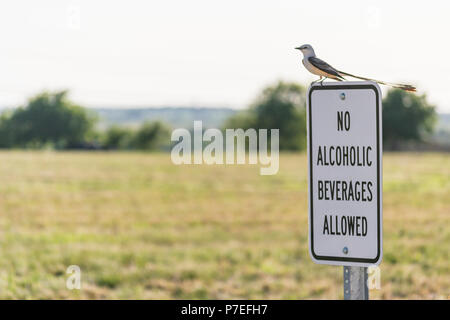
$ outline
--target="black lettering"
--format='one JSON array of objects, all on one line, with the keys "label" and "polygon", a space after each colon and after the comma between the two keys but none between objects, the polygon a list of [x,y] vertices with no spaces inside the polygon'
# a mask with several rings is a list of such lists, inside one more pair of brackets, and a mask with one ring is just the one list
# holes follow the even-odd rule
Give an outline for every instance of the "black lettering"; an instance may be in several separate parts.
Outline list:
[{"label": "black lettering", "polygon": [[[361,161],[360,163],[360,150],[359,146],[356,147],[357,153],[357,166],[363,166],[364,164],[364,158],[362,163]],[[364,152],[363,153],[364,155]]]},{"label": "black lettering", "polygon": [[355,217],[348,217],[348,223],[349,235],[354,235],[354,229]]},{"label": "black lettering", "polygon": [[345,112],[344,116],[344,120],[345,130],[348,131],[349,131],[350,127],[350,114],[347,110],[347,112]]},{"label": "black lettering", "polygon": [[318,180],[318,199],[321,200],[323,199],[323,182],[322,180]]},{"label": "black lettering", "polygon": [[350,147],[350,162],[351,166],[354,166],[355,164],[355,149],[354,147]]},{"label": "black lettering", "polygon": [[324,183],[324,199],[326,200],[330,200],[329,196],[328,195],[328,186],[330,182],[329,180],[325,180]]},{"label": "black lettering", "polygon": [[372,201],[373,197],[371,189],[372,185],[372,182],[368,182],[368,188],[369,196],[367,200],[370,201]]},{"label": "black lettering", "polygon": [[341,219],[341,231],[343,235],[346,235],[347,231],[347,220],[345,216],[342,216]]},{"label": "black lettering", "polygon": [[341,233],[339,231],[338,217],[336,215],[335,217],[335,221],[336,231],[336,235],[341,235]]},{"label": "black lettering", "polygon": [[335,161],[331,159],[333,159],[332,154],[335,148],[333,147],[335,146],[330,146],[329,150],[330,149],[329,155],[330,153],[329,158],[329,162],[331,166],[334,166],[335,162]]},{"label": "black lettering", "polygon": [[354,197],[353,184],[351,180],[349,183],[349,191],[348,198],[350,201],[350,197],[353,202],[355,200]]},{"label": "black lettering", "polygon": [[370,166],[372,165],[372,161],[369,161],[369,151],[370,151],[373,149],[369,146],[368,145],[366,152],[367,165]]},{"label": "black lettering", "polygon": [[343,160],[343,166],[348,166],[348,146],[344,146],[342,151],[343,155],[342,154]]},{"label": "black lettering", "polygon": [[333,230],[333,221],[331,215],[330,216],[330,229],[331,229],[330,233],[331,235],[335,235],[335,232]]},{"label": "black lettering", "polygon": [[320,146],[319,145],[318,152],[317,165],[323,165],[322,152],[322,150]]},{"label": "black lettering", "polygon": [[365,193],[366,186],[366,182],[364,181],[362,182],[361,195],[361,199],[364,203],[366,200],[366,199],[364,195]]},{"label": "black lettering", "polygon": [[325,214],[324,221],[323,233],[324,235],[326,231],[326,234],[329,234],[329,229],[328,224],[327,217]]},{"label": "black lettering", "polygon": [[330,215],[324,215],[323,230],[323,235],[334,235],[366,237],[368,232],[368,225],[367,218],[362,216],[343,216],[339,217],[338,215]]},{"label": "black lettering", "polygon": [[338,111],[337,114],[337,129],[338,131],[342,131],[343,129],[343,113],[342,111]]},{"label": "black lettering", "polygon": [[336,163],[339,167],[341,165],[342,161],[342,151],[340,146],[336,147]]},{"label": "black lettering", "polygon": [[357,216],[359,217],[356,217],[356,234],[357,236],[361,236],[361,234],[359,230],[360,230],[360,222],[359,222],[361,218],[362,217]]},{"label": "black lettering", "polygon": [[335,185],[336,181],[330,181],[330,186],[331,196],[331,200],[334,200],[335,194]]},{"label": "black lettering", "polygon": [[336,193],[336,199],[337,201],[341,201],[342,200],[341,196],[341,192],[339,191],[341,191],[340,187],[341,181],[336,181],[336,187],[335,185]]},{"label": "black lettering", "polygon": [[374,197],[373,188],[373,182],[369,181],[360,181],[326,180],[317,180],[317,194],[318,200],[346,201],[363,201],[361,202],[373,201]]},{"label": "black lettering", "polygon": [[327,152],[327,147],[325,146],[323,147],[324,151],[323,149],[324,159],[324,165],[327,166],[329,165],[329,162],[327,162],[327,154],[326,150]]},{"label": "black lettering", "polygon": [[365,237],[367,234],[367,219],[366,217],[362,217],[362,235]]},{"label": "black lettering", "polygon": [[347,201],[348,200],[347,191],[347,183],[346,181],[342,181],[342,188],[343,200]]},{"label": "black lettering", "polygon": [[355,187],[355,197],[356,201],[359,201],[360,199],[361,194],[360,193],[359,188],[360,182],[358,181],[356,181],[354,185]]}]

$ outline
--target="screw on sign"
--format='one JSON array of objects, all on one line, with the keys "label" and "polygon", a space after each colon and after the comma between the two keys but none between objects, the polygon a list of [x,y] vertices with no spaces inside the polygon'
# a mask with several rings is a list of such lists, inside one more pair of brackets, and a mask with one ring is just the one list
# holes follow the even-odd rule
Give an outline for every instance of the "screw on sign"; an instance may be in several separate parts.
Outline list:
[{"label": "screw on sign", "polygon": [[376,83],[368,81],[315,84],[309,87],[307,100],[308,126],[309,229],[309,249],[313,261],[320,264],[340,265],[344,266],[344,298],[349,299],[368,299],[367,280],[367,267],[380,264],[382,257],[382,152],[381,91]]}]

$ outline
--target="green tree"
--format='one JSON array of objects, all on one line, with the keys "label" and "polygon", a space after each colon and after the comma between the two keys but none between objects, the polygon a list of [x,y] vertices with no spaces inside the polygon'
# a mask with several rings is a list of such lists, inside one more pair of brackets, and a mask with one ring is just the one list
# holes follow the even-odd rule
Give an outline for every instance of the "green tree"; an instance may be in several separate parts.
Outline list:
[{"label": "green tree", "polygon": [[306,146],[306,118],[305,99],[306,91],[304,87],[296,83],[286,82],[281,81],[273,85],[266,87],[251,105],[249,109],[243,111],[235,115],[228,119],[225,125],[226,128],[239,128],[246,129],[250,128],[261,129],[279,129],[279,144],[280,150],[303,150]]},{"label": "green tree", "polygon": [[10,111],[4,111],[0,116],[0,148],[9,148],[13,146],[13,132],[14,128],[11,125],[10,120],[9,122],[12,112]]},{"label": "green tree", "polygon": [[95,117],[83,108],[73,103],[67,99],[67,91],[63,91],[54,93],[44,92],[30,99],[26,106],[17,108],[10,113],[2,115],[0,119],[0,133],[5,134],[0,140],[1,147],[41,147],[49,144],[58,148],[63,148],[82,147],[92,136]]},{"label": "green tree", "polygon": [[132,139],[131,144],[131,148],[135,149],[146,150],[153,150],[164,147],[170,145],[170,128],[163,123],[159,121],[152,122],[147,122],[143,123],[140,127],[135,133]]},{"label": "green tree", "polygon": [[133,138],[134,133],[131,129],[115,125],[108,128],[104,133],[102,137],[102,146],[107,149],[128,149],[132,147],[130,145]]},{"label": "green tree", "polygon": [[402,142],[415,141],[422,141],[428,137],[433,131],[436,120],[436,116],[435,107],[428,103],[425,95],[418,95],[410,93],[397,89],[391,89],[387,94],[383,100],[383,141],[387,149],[397,149]]}]

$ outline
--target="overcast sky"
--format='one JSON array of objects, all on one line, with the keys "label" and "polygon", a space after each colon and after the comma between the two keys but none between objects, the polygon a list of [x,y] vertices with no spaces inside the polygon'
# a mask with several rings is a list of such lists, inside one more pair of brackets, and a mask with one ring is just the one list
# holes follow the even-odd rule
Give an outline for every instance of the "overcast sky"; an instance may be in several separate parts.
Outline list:
[{"label": "overcast sky", "polygon": [[70,89],[72,100],[87,106],[142,106],[187,105],[245,107],[262,87],[278,79],[298,81],[306,84],[315,79],[301,66],[301,54],[293,47],[306,43],[312,44],[318,56],[341,70],[384,80],[409,82],[417,86],[420,93],[426,92],[430,101],[436,104],[440,112],[450,112],[449,86],[450,80],[450,40],[449,1],[281,1],[208,0],[122,1],[100,0],[82,1],[50,0],[32,1],[3,1],[0,5],[0,106],[12,106],[24,103],[28,97],[44,89],[54,90],[64,88]]}]

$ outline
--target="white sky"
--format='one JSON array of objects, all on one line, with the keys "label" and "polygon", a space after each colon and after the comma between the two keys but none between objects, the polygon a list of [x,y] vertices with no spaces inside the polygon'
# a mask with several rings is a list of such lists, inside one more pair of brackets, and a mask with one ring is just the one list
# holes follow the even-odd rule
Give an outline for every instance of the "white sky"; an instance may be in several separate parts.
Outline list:
[{"label": "white sky", "polygon": [[292,80],[305,83],[316,79],[301,66],[301,54],[292,48],[305,43],[312,44],[318,56],[341,70],[389,81],[405,81],[417,85],[420,92],[427,92],[430,101],[436,104],[440,112],[450,112],[450,101],[447,87],[450,83],[450,18],[450,3],[446,1],[311,1],[179,0],[151,1],[55,0],[31,1],[3,1],[0,5],[0,106],[12,106],[26,102],[26,98],[42,90],[68,88],[74,100],[86,106],[136,106],[191,105],[245,107],[262,87],[278,79]]}]

